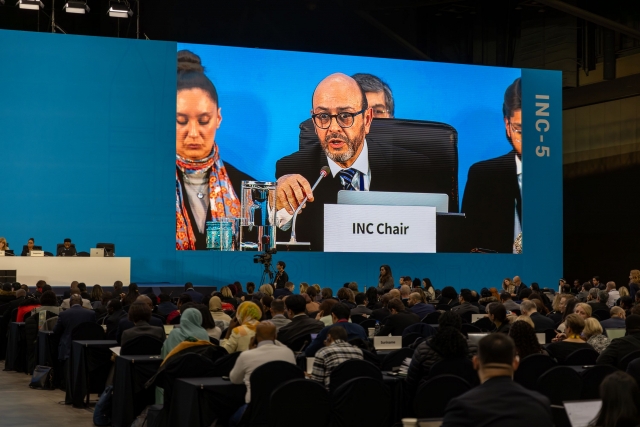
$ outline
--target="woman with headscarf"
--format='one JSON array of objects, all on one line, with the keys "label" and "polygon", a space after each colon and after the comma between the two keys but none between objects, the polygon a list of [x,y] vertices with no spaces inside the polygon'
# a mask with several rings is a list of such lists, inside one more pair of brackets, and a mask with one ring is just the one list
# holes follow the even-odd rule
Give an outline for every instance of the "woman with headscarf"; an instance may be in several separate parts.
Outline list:
[{"label": "woman with headscarf", "polygon": [[180,327],[173,329],[165,341],[162,348],[161,355],[163,359],[167,358],[179,344],[188,339],[190,340],[194,339],[209,342],[209,336],[207,332],[202,326],[202,316],[199,310],[194,308],[187,308],[182,314],[180,320]]},{"label": "woman with headscarf", "polygon": [[225,348],[229,354],[246,350],[249,348],[253,336],[254,338],[256,328],[262,316],[260,308],[254,302],[243,302],[238,308],[235,318],[231,322],[227,331],[225,338],[221,341],[220,346]]},{"label": "woman with headscarf", "polygon": [[214,321],[217,326],[223,331],[228,328],[231,321],[231,317],[224,312],[222,308],[222,304],[221,299],[217,296],[213,296],[209,301],[209,310]]}]

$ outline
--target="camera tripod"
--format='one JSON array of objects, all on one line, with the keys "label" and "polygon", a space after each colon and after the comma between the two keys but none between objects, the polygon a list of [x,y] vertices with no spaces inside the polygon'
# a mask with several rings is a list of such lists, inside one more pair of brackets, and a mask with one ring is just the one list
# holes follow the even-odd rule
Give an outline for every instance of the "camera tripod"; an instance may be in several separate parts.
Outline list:
[{"label": "camera tripod", "polygon": [[269,280],[268,284],[273,284],[274,277],[274,273],[275,273],[270,262],[264,264],[264,270],[261,278],[260,285],[261,287],[264,283],[265,285],[265,280],[268,276]]}]

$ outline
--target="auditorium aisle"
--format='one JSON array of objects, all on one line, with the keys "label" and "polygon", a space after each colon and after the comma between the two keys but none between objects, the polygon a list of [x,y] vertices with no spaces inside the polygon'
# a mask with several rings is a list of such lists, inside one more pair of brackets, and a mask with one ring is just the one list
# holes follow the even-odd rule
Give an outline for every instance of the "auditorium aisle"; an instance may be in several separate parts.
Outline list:
[{"label": "auditorium aisle", "polygon": [[[65,400],[65,393],[59,390],[46,391],[42,390],[33,390],[28,387],[30,377],[23,373],[2,371],[0,373],[0,427],[38,427],[42,426],[51,427],[63,427],[72,426],[77,427],[92,426],[92,412],[84,409],[75,409],[70,406],[57,403]],[[4,362],[0,362],[0,368],[4,370]]]}]

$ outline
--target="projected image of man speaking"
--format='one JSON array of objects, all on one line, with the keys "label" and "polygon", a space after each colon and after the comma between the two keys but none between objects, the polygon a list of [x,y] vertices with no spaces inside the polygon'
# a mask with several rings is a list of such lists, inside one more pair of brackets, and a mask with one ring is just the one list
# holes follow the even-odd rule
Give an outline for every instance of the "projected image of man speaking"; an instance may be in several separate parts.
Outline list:
[{"label": "projected image of man speaking", "polygon": [[[311,250],[322,251],[324,246],[324,204],[336,204],[338,191],[388,191],[422,193],[432,192],[432,161],[426,156],[367,138],[373,117],[373,110],[369,107],[364,90],[354,79],[344,74],[336,73],[327,77],[318,84],[313,93],[311,114],[318,143],[282,158],[276,163],[277,191],[276,206],[277,212],[276,219],[279,230],[285,231],[290,229],[293,213],[307,195],[308,201],[297,219],[296,231],[297,241],[311,242]],[[312,193],[310,182],[315,182],[323,166],[328,166],[331,172]],[[279,236],[278,241],[288,240],[283,236]]]}]

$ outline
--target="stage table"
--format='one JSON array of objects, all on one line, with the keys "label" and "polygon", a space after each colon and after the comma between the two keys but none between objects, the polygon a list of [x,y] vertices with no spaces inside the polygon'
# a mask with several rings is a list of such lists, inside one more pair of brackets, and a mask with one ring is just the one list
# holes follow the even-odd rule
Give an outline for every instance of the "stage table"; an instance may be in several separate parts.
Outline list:
[{"label": "stage table", "polygon": [[114,386],[111,423],[113,427],[129,427],[147,405],[153,405],[155,402],[155,386],[145,390],[144,385],[157,371],[162,362],[161,356],[137,356],[120,356],[116,357],[115,365]]},{"label": "stage table", "polygon": [[16,270],[17,282],[33,286],[40,280],[45,280],[49,285],[56,286],[69,286],[72,281],[84,282],[89,286],[96,284],[111,286],[114,282],[119,280],[126,284],[130,282],[130,257],[37,257],[5,256],[0,258],[0,271]]},{"label": "stage table", "polygon": [[24,322],[11,322],[8,327],[7,346],[5,361],[5,371],[14,371],[24,372],[26,367],[26,347],[25,324]]},{"label": "stage table", "polygon": [[66,404],[73,404],[74,407],[82,408],[86,407],[85,398],[88,402],[90,393],[101,393],[104,389],[107,377],[109,373],[112,364],[111,359],[112,352],[110,348],[118,346],[117,340],[88,340],[86,341],[73,341],[71,351],[69,363],[69,370],[65,401]]}]

